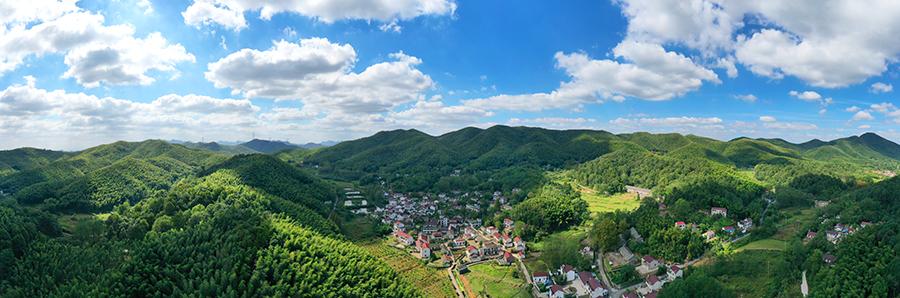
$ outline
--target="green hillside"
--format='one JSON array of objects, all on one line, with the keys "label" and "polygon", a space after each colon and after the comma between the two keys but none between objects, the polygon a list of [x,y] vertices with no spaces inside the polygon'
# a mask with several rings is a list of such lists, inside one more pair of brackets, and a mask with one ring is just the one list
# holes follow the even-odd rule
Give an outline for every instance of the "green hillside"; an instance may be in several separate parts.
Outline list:
[{"label": "green hillside", "polygon": [[21,148],[12,150],[0,151],[0,176],[6,176],[20,171],[29,170],[37,167],[44,166],[54,161],[67,155],[65,152],[46,150],[31,148]]},{"label": "green hillside", "polygon": [[119,142],[95,147],[65,156],[47,164],[0,178],[0,190],[12,194],[19,202],[27,204],[44,204],[45,209],[63,210],[72,208],[80,210],[107,210],[123,202],[133,203],[166,190],[179,179],[193,174],[226,158],[221,155],[206,150],[192,149],[155,140],[140,142]]},{"label": "green hillside", "polygon": [[[319,166],[319,173],[334,178],[361,182],[365,184],[385,182],[396,190],[448,190],[468,188],[493,190],[497,189],[532,188],[542,183],[542,172],[551,169],[569,168],[612,152],[637,148],[673,159],[703,159],[725,167],[754,171],[758,180],[773,184],[785,184],[790,182],[784,173],[823,174],[859,178],[874,179],[871,170],[896,170],[900,161],[894,157],[900,155],[899,146],[872,134],[827,142],[813,141],[802,144],[794,144],[778,139],[760,139],[738,138],[726,142],[692,135],[637,133],[615,135],[604,131],[578,130],[554,130],[526,127],[495,126],[486,129],[466,128],[435,137],[415,130],[401,130],[381,132],[369,137],[342,143],[290,159],[302,160],[305,165]],[[841,173],[826,170],[828,163],[841,163]]]},{"label": "green hillside", "polygon": [[73,235],[60,238],[39,233],[35,224],[18,215],[23,211],[0,205],[0,228],[28,238],[0,239],[0,264],[4,274],[0,276],[0,296],[56,296],[77,293],[89,296],[147,297],[152,296],[288,296],[300,293],[314,297],[332,296],[417,297],[422,294],[407,284],[387,265],[351,243],[329,237],[336,229],[333,224],[303,206],[243,183],[236,170],[220,169],[205,177],[185,179],[164,195],[143,200],[132,206],[120,205],[104,220],[88,219],[77,224]]}]

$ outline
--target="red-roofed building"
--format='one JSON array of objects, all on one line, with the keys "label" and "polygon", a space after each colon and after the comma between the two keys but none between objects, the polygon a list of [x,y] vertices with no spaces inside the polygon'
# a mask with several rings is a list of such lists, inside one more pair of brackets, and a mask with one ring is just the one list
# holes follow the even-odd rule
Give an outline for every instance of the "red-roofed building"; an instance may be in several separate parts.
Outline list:
[{"label": "red-roofed building", "polygon": [[503,256],[502,257],[497,259],[498,264],[501,265],[507,266],[512,264],[516,261],[512,254],[508,252],[504,252]]},{"label": "red-roofed building", "polygon": [[645,283],[650,290],[653,291],[659,290],[662,286],[663,284],[658,278],[656,275],[651,274],[646,278]]},{"label": "red-roofed building", "polygon": [[395,231],[395,235],[398,241],[399,242],[407,246],[412,245],[415,243],[414,239],[410,235],[405,232],[401,230]]},{"label": "red-roofed building", "polygon": [[589,272],[584,271],[577,273],[578,277],[575,283],[576,291],[578,296],[585,296],[595,298],[607,295],[609,291]]},{"label": "red-roofed building", "polygon": [[684,229],[686,227],[686,223],[683,221],[677,221],[675,224],[676,227],[682,229]]},{"label": "red-roofed building", "polygon": [[576,273],[574,267],[570,265],[566,264],[565,264],[560,267],[559,272],[561,275],[565,276],[566,280],[566,282],[570,282],[576,279]]},{"label": "red-roofed building", "polygon": [[549,296],[552,298],[564,298],[565,294],[562,287],[558,285],[552,285],[549,292],[550,294]]},{"label": "red-roofed building", "polygon": [[416,247],[422,259],[430,259],[431,255],[431,253],[430,244],[426,241],[422,241],[420,240],[416,242]]},{"label": "red-roofed building", "polygon": [[644,255],[642,258],[642,264],[649,268],[655,268],[660,266],[660,262],[652,256],[648,255]]},{"label": "red-roofed building", "polygon": [[667,275],[670,281],[683,276],[683,270],[677,265],[673,265],[669,267],[667,271]]},{"label": "red-roofed building", "polygon": [[539,272],[534,272],[532,278],[533,283],[538,285],[542,284],[546,285],[550,283],[550,277],[549,273],[545,272],[543,272],[537,271]]}]

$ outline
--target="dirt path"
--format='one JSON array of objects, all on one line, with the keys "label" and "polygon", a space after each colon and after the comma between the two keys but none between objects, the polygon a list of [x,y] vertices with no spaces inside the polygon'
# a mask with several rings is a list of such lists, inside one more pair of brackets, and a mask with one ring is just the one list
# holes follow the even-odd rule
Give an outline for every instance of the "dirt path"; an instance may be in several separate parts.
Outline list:
[{"label": "dirt path", "polygon": [[461,280],[467,296],[470,297],[478,297],[474,291],[473,290],[468,278],[461,274],[460,273],[459,278]]}]

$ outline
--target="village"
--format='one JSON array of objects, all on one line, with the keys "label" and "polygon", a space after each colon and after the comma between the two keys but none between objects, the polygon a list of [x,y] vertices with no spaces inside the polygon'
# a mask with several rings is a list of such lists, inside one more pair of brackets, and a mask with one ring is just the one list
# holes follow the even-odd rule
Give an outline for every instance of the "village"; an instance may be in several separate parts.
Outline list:
[{"label": "village", "polygon": [[[348,188],[344,192],[343,206],[355,214],[369,216],[391,227],[390,244],[424,263],[435,268],[446,268],[460,297],[467,296],[456,276],[468,272],[469,266],[488,263],[514,268],[530,287],[532,297],[630,297],[654,298],[665,285],[683,276],[684,269],[700,259],[676,261],[662,259],[652,255],[638,255],[632,252],[627,241],[616,250],[596,254],[587,245],[580,251],[583,256],[591,260],[590,270],[580,271],[571,265],[565,264],[550,271],[531,271],[526,264],[529,244],[513,234],[516,223],[509,217],[495,224],[482,221],[490,208],[506,210],[510,208],[507,198],[500,191],[489,193],[476,191],[432,194],[426,193],[411,194],[386,191],[381,193],[385,199],[384,205],[370,203],[361,192]],[[747,236],[755,225],[751,218],[736,220],[729,218],[728,208],[714,207],[702,212],[707,218],[704,225],[679,220],[672,223],[674,228],[691,231],[710,243],[733,243]],[[828,241],[835,243],[856,230],[855,226],[835,224],[834,229],[826,232]],[[640,279],[617,284],[610,279],[611,274],[626,267],[634,268]],[[638,198],[654,196],[651,190],[628,185],[625,190]],[[639,244],[645,240],[632,226],[625,234]],[[668,213],[666,204],[658,203],[660,214]],[[834,256],[826,255],[823,260],[827,265],[834,262]],[[814,238],[817,232],[809,231],[806,240]],[[859,225],[864,228],[869,222],[864,222]]]}]

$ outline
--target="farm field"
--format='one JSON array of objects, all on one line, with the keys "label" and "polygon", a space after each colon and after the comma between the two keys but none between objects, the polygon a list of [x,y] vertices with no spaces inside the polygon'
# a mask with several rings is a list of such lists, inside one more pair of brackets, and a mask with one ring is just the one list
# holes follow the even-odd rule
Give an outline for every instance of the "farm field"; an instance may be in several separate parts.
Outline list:
[{"label": "farm field", "polygon": [[613,212],[618,210],[627,211],[631,211],[637,209],[640,205],[640,201],[637,199],[635,194],[626,193],[622,193],[609,196],[596,193],[593,189],[585,187],[579,188],[583,198],[588,204],[588,209],[592,214],[608,212]]},{"label": "farm field", "polygon": [[462,275],[462,278],[466,279],[472,291],[480,297],[508,297],[512,298],[521,297],[531,297],[530,289],[523,278],[519,277],[512,277],[516,270],[514,266],[500,266],[493,262],[488,262],[475,265],[469,267],[470,272]]},{"label": "farm field", "polygon": [[774,239],[761,239],[763,240],[754,241],[736,249],[735,251],[739,252],[747,250],[759,250],[780,251],[784,250],[787,244],[785,241]]},{"label": "farm field", "polygon": [[357,244],[374,256],[382,260],[400,274],[404,279],[422,292],[427,297],[455,297],[456,295],[452,284],[445,270],[428,267],[424,264],[407,253],[389,245],[386,240],[378,240],[364,243]]}]

